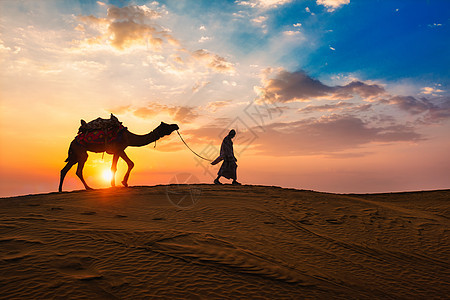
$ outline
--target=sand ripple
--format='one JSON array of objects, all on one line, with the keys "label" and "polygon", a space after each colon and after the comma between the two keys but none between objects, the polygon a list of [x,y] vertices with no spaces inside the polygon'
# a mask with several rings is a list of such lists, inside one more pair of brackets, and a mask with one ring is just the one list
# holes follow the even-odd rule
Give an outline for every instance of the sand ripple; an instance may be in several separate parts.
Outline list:
[{"label": "sand ripple", "polygon": [[223,186],[197,185],[202,192],[194,207],[187,209],[174,206],[167,199],[165,186],[129,188],[28,196],[0,199],[0,298],[5,299],[205,299],[267,298],[290,299],[445,299],[450,293],[450,250],[449,235],[450,191],[369,195],[338,195],[259,186]]}]

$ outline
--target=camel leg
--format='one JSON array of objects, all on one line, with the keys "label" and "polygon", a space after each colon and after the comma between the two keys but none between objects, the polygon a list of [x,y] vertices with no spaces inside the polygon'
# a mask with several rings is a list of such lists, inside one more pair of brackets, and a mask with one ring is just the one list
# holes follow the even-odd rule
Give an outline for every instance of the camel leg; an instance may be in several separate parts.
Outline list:
[{"label": "camel leg", "polygon": [[74,165],[78,162],[76,161],[69,161],[66,165],[61,171],[59,187],[59,192],[62,192],[62,188],[64,179],[67,173],[72,167]]},{"label": "camel leg", "polygon": [[92,190],[92,188],[88,186],[83,177],[82,170],[83,172],[84,165],[88,157],[87,153],[83,153],[79,159],[76,174],[80,179],[85,187],[86,190]]},{"label": "camel leg", "polygon": [[122,183],[125,187],[128,187],[128,179],[131,171],[134,166],[134,164],[129,158],[126,154],[126,153],[122,151],[120,154],[119,154],[122,159],[124,159],[128,166],[128,168],[123,180]]},{"label": "camel leg", "polygon": [[117,169],[117,165],[119,157],[119,155],[118,154],[114,154],[113,157],[111,169],[112,176],[111,181],[111,186],[114,187],[115,187],[115,176]]}]

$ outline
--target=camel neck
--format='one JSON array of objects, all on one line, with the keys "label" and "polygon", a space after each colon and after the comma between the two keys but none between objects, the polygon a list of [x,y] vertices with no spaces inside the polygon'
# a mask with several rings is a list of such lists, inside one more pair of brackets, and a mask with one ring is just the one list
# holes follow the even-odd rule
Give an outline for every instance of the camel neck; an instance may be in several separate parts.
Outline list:
[{"label": "camel neck", "polygon": [[127,136],[129,146],[139,147],[147,145],[153,142],[154,142],[160,138],[160,136],[153,131],[149,133],[144,135],[139,135],[129,132],[127,132],[128,138]]}]

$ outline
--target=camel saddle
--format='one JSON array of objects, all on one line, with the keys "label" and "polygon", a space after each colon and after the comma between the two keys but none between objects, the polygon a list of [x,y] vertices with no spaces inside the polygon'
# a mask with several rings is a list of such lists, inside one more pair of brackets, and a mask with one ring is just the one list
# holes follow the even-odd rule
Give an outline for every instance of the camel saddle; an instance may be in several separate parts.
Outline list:
[{"label": "camel saddle", "polygon": [[79,144],[83,145],[90,144],[107,144],[111,142],[115,141],[121,138],[123,131],[128,127],[124,127],[117,117],[116,118],[112,113],[110,119],[106,119],[98,118],[89,122],[81,120],[81,125],[79,128],[76,140]]}]

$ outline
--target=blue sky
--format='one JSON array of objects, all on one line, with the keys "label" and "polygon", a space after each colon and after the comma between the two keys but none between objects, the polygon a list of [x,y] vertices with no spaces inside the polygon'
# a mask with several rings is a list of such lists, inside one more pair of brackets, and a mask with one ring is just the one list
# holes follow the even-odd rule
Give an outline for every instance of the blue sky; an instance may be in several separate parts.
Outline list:
[{"label": "blue sky", "polygon": [[[338,73],[357,73],[369,79],[383,79],[391,81],[408,79],[448,85],[448,73],[450,46],[450,32],[449,27],[450,9],[448,1],[430,1],[414,0],[412,1],[353,1],[330,12],[328,8],[313,1],[292,1],[276,7],[261,9],[238,5],[238,1],[159,1],[166,4],[169,9],[179,14],[196,20],[198,24],[206,24],[219,20],[225,34],[222,38],[229,42],[229,47],[238,54],[250,55],[255,49],[268,47],[274,36],[281,35],[284,31],[299,29],[308,39],[299,45],[288,48],[277,56],[278,62],[292,71],[303,69],[315,76],[328,76]],[[248,19],[235,19],[232,14],[242,11],[251,18],[261,15],[268,18],[264,21],[268,33],[263,33],[257,26],[248,26]],[[301,22],[300,29],[292,26]],[[229,32],[228,28],[236,29]]]}]

